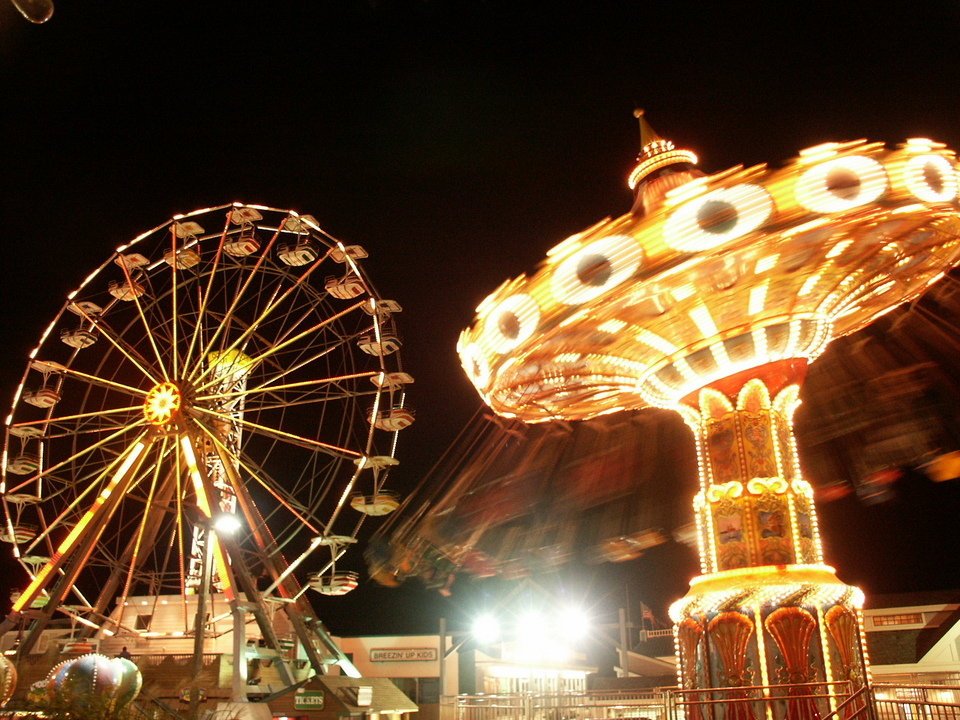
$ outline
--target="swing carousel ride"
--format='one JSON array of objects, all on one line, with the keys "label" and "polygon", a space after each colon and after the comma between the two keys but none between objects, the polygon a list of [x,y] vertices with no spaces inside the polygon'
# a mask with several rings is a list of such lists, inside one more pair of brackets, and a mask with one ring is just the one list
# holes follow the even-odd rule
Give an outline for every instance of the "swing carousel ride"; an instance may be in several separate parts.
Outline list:
[{"label": "swing carousel ride", "polygon": [[[71,293],[32,351],[6,422],[2,498],[5,515],[2,535],[25,574],[26,584],[0,628],[6,652],[18,659],[39,651],[44,630],[69,620],[71,641],[140,649],[159,641],[171,652],[204,652],[204,639],[222,636],[224,616],[241,644],[245,625],[251,620],[285,684],[293,683],[295,660],[320,674],[331,664],[352,667],[329,637],[304,593],[309,587],[332,596],[354,588],[356,573],[337,572],[336,561],[352,546],[366,517],[389,513],[398,503],[385,486],[394,459],[398,432],[414,421],[404,393],[412,378],[402,370],[395,321],[399,303],[379,297],[360,264],[367,252],[359,245],[345,245],[323,231],[311,216],[260,206],[235,204],[179,215],[118,248]],[[222,616],[211,618],[205,597],[214,590]]]},{"label": "swing carousel ride", "polygon": [[[839,683],[851,693],[865,682],[869,670],[862,640],[862,592],[841,582],[824,559],[811,485],[800,470],[792,421],[807,368],[833,340],[859,331],[906,302],[918,298],[960,261],[960,219],[955,155],[939,143],[918,138],[892,149],[862,140],[811,147],[780,169],[738,167],[708,176],[698,169],[695,155],[656,135],[639,112],[643,148],[628,181],[636,200],[629,214],[599,223],[555,246],[537,271],[506,282],[480,304],[474,324],[461,334],[458,349],[465,372],[486,404],[500,417],[529,424],[601,420],[649,407],[677,412],[694,433],[699,478],[693,534],[699,552],[701,574],[692,580],[687,595],[672,605],[680,683],[688,691],[778,683]],[[836,697],[813,699],[798,689],[786,705],[789,717],[813,717],[838,703]],[[467,567],[481,531],[442,547],[451,564]],[[734,703],[731,717],[753,717],[763,705]],[[407,566],[393,558],[380,564],[382,574],[402,575]],[[908,374],[880,378],[909,389]],[[841,436],[825,426],[821,443]],[[732,690],[726,699],[746,698],[745,691]]]}]

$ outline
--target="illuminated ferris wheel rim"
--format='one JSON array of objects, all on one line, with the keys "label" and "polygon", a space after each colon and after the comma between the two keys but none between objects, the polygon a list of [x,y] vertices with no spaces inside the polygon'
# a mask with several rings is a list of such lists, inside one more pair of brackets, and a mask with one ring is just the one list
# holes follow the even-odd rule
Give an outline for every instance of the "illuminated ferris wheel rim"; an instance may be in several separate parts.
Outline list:
[{"label": "illuminated ferris wheel rim", "polygon": [[[145,509],[123,516],[129,537],[143,536],[148,512],[180,471],[195,476],[175,489],[176,506],[158,517],[168,519],[190,504],[208,519],[217,512],[216,495],[201,477],[219,468],[225,483],[251,482],[269,501],[268,514],[247,516],[250,532],[266,532],[264,543],[276,543],[267,525],[278,512],[316,538],[308,549],[329,548],[326,570],[351,543],[365,515],[387,512],[380,489],[394,460],[397,432],[412,420],[412,412],[403,407],[404,385],[413,379],[402,372],[392,315],[401,310],[397,302],[380,299],[358,261],[367,254],[326,234],[311,216],[269,206],[232,203],[178,215],[122,245],[74,289],[31,353],[7,419],[3,465],[5,522],[2,534],[35,583],[59,572],[47,569],[93,524],[97,509],[120,494]],[[269,459],[278,445],[285,454],[301,453],[281,478],[251,454],[266,447]],[[80,563],[108,570],[119,563],[117,551],[90,549]],[[317,437],[285,426],[285,418],[314,412]],[[335,579],[314,578],[309,585],[327,593]],[[296,496],[314,480],[318,485],[308,498]],[[323,490],[323,473],[340,486]],[[171,466],[169,471],[139,469],[150,464]],[[338,274],[324,277],[320,271],[332,263]],[[147,576],[134,568],[126,584]],[[356,484],[373,475],[373,486]],[[349,499],[355,489],[365,502]]]},{"label": "illuminated ferris wheel rim", "polygon": [[[669,190],[660,207],[644,217],[629,215],[591,227],[552,248],[538,272],[509,281],[482,302],[474,325],[461,333],[458,349],[465,370],[483,398],[499,413],[536,423],[556,417],[585,418],[639,405],[671,407],[691,391],[722,375],[792,357],[815,359],[832,337],[849,334],[923,291],[954,265],[960,253],[960,221],[957,170],[953,153],[930,140],[912,140],[893,150],[865,141],[811,147],[783,169],[737,168],[692,180]],[[752,347],[732,358],[731,337]]]}]

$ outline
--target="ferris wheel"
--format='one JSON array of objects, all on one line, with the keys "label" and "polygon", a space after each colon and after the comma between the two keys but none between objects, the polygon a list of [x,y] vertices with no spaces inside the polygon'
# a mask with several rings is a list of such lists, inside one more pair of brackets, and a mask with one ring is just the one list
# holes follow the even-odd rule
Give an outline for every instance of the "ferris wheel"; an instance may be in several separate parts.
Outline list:
[{"label": "ferris wheel", "polygon": [[[301,635],[314,614],[303,594],[307,586],[334,595],[352,588],[350,575],[335,572],[335,561],[352,545],[365,517],[390,512],[397,500],[384,486],[393,464],[398,433],[415,419],[405,403],[405,388],[413,379],[402,370],[394,317],[401,308],[395,301],[380,298],[360,266],[366,250],[331,238],[311,216],[267,207],[235,204],[179,215],[118,248],[71,293],[32,351],[6,422],[2,468],[4,525],[1,533],[29,580],[0,629],[25,628],[17,651],[26,652],[57,611],[80,621],[88,634],[111,630],[110,608],[130,595],[197,594],[207,566],[218,589],[249,604],[277,598]],[[214,528],[213,520],[226,515],[241,529],[229,538]],[[320,563],[305,587],[296,580],[297,572]]]}]

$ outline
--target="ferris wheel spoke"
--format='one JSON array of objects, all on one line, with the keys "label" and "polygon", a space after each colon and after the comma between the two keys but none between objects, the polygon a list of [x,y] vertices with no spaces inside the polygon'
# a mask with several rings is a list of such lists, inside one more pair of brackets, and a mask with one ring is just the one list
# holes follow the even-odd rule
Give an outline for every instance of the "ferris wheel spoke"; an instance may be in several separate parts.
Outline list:
[{"label": "ferris wheel spoke", "polygon": [[[130,446],[118,453],[116,457],[87,484],[80,493],[70,500],[60,514],[49,523],[44,523],[44,530],[26,547],[26,554],[31,554],[49,535],[51,531],[63,525],[67,518],[80,515],[77,510],[88,495],[97,490],[100,486],[104,477],[108,475],[113,468],[123,461],[124,457],[129,454],[133,446],[142,441],[146,433],[142,433]],[[65,482],[59,491],[47,494],[45,498],[50,499],[68,490],[71,486]],[[47,473],[52,472],[54,468],[52,468],[36,478],[38,480]]]},{"label": "ferris wheel spoke", "polygon": [[[32,420],[10,424],[11,429],[18,429],[34,427],[39,427],[43,429],[43,440],[47,442],[51,440],[83,434],[107,432],[122,427],[129,427],[129,423],[121,423],[111,422],[107,425],[87,427],[87,423],[73,423],[78,420],[113,420],[112,416],[128,414],[143,409],[143,405],[135,405],[130,407],[116,408],[99,412],[79,413],[72,415],[57,415],[48,419]],[[50,432],[51,428],[56,428],[59,432]]]},{"label": "ferris wheel spoke", "polygon": [[[245,296],[250,286],[258,275],[266,259],[283,229],[286,220],[285,219],[274,232],[267,244],[251,268],[242,284],[235,293],[225,313],[225,317],[233,317]],[[200,357],[205,357],[212,351],[224,329],[226,323],[222,323],[215,326],[212,336],[204,346]],[[210,295],[208,291],[201,304],[201,308],[205,308]],[[196,380],[195,376],[191,375],[190,379]]]},{"label": "ferris wheel spoke", "polygon": [[234,390],[218,394],[197,396],[195,401],[218,400],[227,400],[242,397],[248,398],[266,393],[274,393],[287,390],[300,389],[323,386],[351,380],[374,377],[380,374],[377,370],[358,373],[313,379],[277,385],[269,385],[273,380],[282,378],[279,374],[270,380],[255,387],[242,390]]},{"label": "ferris wheel spoke", "polygon": [[[294,283],[263,309],[258,316],[249,322],[247,329],[223,351],[227,353],[234,351],[249,338],[286,299],[302,288],[306,281],[314,271],[328,256],[329,253],[318,257],[302,274],[298,276]],[[211,371],[209,367],[193,380],[198,383]],[[207,387],[210,383],[200,385],[200,389]]]},{"label": "ferris wheel spoke", "polygon": [[131,347],[121,340],[120,336],[105,324],[101,323],[98,327],[101,330],[101,334],[135,367],[152,383],[159,383],[162,372],[159,376],[155,368],[151,368],[150,363],[141,355]]},{"label": "ferris wheel spoke", "polygon": [[34,475],[12,488],[5,490],[6,493],[11,494],[28,487],[59,469],[64,467],[97,450],[106,446],[124,434],[145,424],[145,420],[140,420],[122,428],[108,436],[88,446],[59,462]]},{"label": "ferris wheel spoke", "polygon": [[202,290],[198,287],[200,294],[196,318],[184,356],[183,364],[185,368],[189,368],[192,361],[194,349],[196,348],[203,329],[203,323],[214,286],[214,281],[218,276],[218,270],[222,259],[224,244],[228,235],[230,223],[231,209],[226,212],[225,224],[219,239],[216,251],[211,266],[208,271],[206,289]]},{"label": "ferris wheel spoke", "polygon": [[[264,351],[258,356],[250,358],[250,364],[255,365],[276,354],[293,343],[315,333],[353,311],[363,306],[362,302],[353,305],[319,322],[281,343],[276,344]],[[198,387],[197,391],[205,390],[220,380],[214,379]],[[234,349],[238,343],[235,342],[227,352]],[[209,367],[202,375],[210,371]]]},{"label": "ferris wheel spoke", "polygon": [[259,326],[263,330],[272,330],[271,324],[275,324],[279,326],[272,337],[272,344],[285,343],[298,328],[312,316],[316,314],[318,300],[314,298],[301,298],[299,302],[290,307],[286,316],[275,318],[267,324]]},{"label": "ferris wheel spoke", "polygon": [[180,284],[178,280],[178,251],[178,238],[176,230],[179,223],[174,222],[170,227],[170,244],[171,262],[169,263],[171,280],[171,290],[172,305],[170,319],[172,338],[170,345],[170,350],[173,376],[164,375],[166,379],[179,377],[179,359],[178,330],[180,322],[180,313],[178,299]]},{"label": "ferris wheel spoke", "polygon": [[146,390],[77,370],[68,366],[60,364],[47,363],[45,364],[54,366],[54,372],[59,375],[72,378],[81,381],[87,385],[109,389],[116,390],[131,396],[144,396],[148,393]]},{"label": "ferris wheel spoke", "polygon": [[334,404],[338,402],[348,402],[360,398],[382,395],[378,389],[372,389],[368,391],[357,391],[353,392],[345,391],[338,393],[328,393],[324,395],[312,397],[306,394],[295,397],[273,397],[274,402],[251,403],[246,406],[246,410],[251,413],[277,410],[306,405]]},{"label": "ferris wheel spoke", "polygon": [[289,444],[311,450],[323,452],[338,457],[352,459],[362,457],[361,453],[346,448],[323,442],[259,424],[243,418],[239,418],[205,408],[195,407],[194,412],[220,420],[234,423],[266,437],[285,442]]},{"label": "ferris wheel spoke", "polygon": [[357,480],[362,470],[362,464],[357,466],[350,480],[346,485],[324,528],[327,533],[331,532],[335,522],[339,516],[348,499],[352,493]]},{"label": "ferris wheel spoke", "polygon": [[[147,318],[142,303],[138,294],[134,292],[132,298],[150,345],[156,358],[160,370],[160,374],[166,379],[169,377],[164,364],[162,355],[156,342],[152,325]],[[121,262],[120,265],[124,274],[127,283],[129,287],[133,287],[134,281],[129,268],[125,262]],[[155,378],[150,379],[156,382]]]},{"label": "ferris wheel spoke", "polygon": [[133,580],[133,576],[139,565],[138,561],[143,540],[148,533],[147,528],[151,527],[155,530],[149,533],[148,544],[156,535],[156,530],[160,528],[160,523],[154,521],[151,510],[160,475],[162,465],[160,461],[167,453],[170,444],[166,436],[162,442],[158,461],[154,465],[152,476],[145,507],[140,520],[135,537],[129,549],[130,557],[128,561],[118,563],[118,567],[124,565],[129,568],[119,602],[121,608],[129,595]]},{"label": "ferris wheel spoke", "polygon": [[235,491],[243,484],[237,474],[236,468],[242,469],[262,487],[298,521],[313,532],[320,532],[306,516],[306,508],[302,507],[292,497],[288,497],[276,490],[281,486],[275,482],[276,488],[270,483],[265,482],[262,477],[267,474],[261,469],[253,467],[228,449],[217,435],[205,427],[201,426],[202,431],[212,442],[226,470]]},{"label": "ferris wheel spoke", "polygon": [[24,428],[50,425],[59,426],[65,425],[68,421],[72,421],[86,419],[101,418],[105,416],[142,411],[143,405],[140,405],[109,409],[93,412],[79,413],[61,416],[54,416],[37,420],[20,422],[11,424],[10,428]]},{"label": "ferris wheel spoke", "polygon": [[[295,362],[288,364],[280,365],[272,358],[271,367],[275,367],[277,371],[273,375],[263,378],[257,387],[263,388],[275,382],[290,376],[297,371],[320,360],[331,353],[336,350],[342,350],[348,341],[354,338],[341,338],[336,342],[325,346],[319,351],[299,359]],[[370,371],[371,376],[381,374],[382,370]]]},{"label": "ferris wheel spoke", "polygon": [[[44,434],[43,441],[48,442],[67,438],[78,439],[85,436],[96,436],[123,428],[129,427],[130,423],[116,419],[103,416],[99,418],[91,418],[91,422],[79,424],[73,427],[69,425],[57,426],[58,432],[50,432],[49,428]],[[103,422],[100,424],[93,424],[93,419]]]}]

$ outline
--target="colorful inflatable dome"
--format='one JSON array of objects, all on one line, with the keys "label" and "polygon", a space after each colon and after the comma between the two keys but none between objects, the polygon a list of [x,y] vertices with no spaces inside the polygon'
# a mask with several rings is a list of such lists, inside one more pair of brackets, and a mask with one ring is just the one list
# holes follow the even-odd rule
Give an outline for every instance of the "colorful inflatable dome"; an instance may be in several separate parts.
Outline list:
[{"label": "colorful inflatable dome", "polygon": [[92,653],[58,664],[49,672],[46,682],[46,697],[40,701],[80,709],[95,708],[104,705],[105,709],[116,710],[124,706],[134,699],[140,691],[142,680],[140,673],[135,664],[124,658],[112,658],[96,653]]}]

